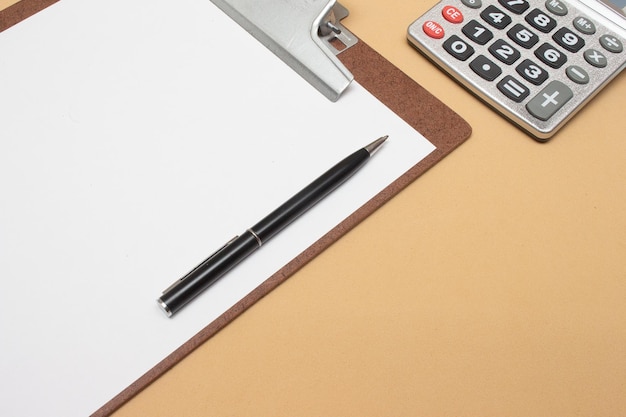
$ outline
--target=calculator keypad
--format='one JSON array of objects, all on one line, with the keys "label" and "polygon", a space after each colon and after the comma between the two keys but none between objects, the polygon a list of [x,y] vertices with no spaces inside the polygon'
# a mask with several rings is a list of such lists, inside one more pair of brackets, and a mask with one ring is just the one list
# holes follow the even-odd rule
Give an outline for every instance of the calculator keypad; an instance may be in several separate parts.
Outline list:
[{"label": "calculator keypad", "polygon": [[409,26],[408,38],[413,45],[469,89],[540,141],[546,141],[578,110],[626,66],[626,53],[624,49],[626,29],[608,21],[595,12],[571,0],[549,0],[542,2],[523,0],[443,0]]}]

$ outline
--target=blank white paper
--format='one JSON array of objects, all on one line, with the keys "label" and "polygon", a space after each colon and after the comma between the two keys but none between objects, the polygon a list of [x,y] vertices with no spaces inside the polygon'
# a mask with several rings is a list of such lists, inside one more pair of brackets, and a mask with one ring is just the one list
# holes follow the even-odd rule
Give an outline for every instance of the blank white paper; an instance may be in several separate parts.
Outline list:
[{"label": "blank white paper", "polygon": [[[0,294],[0,416],[85,416],[95,411],[419,161],[435,147],[354,82],[336,104],[328,100],[207,0],[106,0],[64,0],[0,34]],[[163,290],[236,234],[241,233],[348,154],[387,133],[391,138],[368,164],[351,179],[169,320],[154,302]]]}]

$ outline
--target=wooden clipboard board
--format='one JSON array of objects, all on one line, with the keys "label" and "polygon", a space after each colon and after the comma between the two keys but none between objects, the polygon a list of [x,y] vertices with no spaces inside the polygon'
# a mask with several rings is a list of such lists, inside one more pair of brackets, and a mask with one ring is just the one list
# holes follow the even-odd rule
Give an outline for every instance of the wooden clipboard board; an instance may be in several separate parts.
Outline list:
[{"label": "wooden clipboard board", "polygon": [[[469,138],[472,129],[467,122],[360,39],[357,44],[338,54],[339,58],[363,87],[411,126],[418,131],[437,147],[434,151],[308,248],[215,320],[95,412],[93,416],[101,417],[110,415],[150,384],[170,369],[258,301],[290,277],[301,268],[429,169]],[[59,0],[21,0],[0,11],[0,31],[7,29]]]},{"label": "wooden clipboard board", "polygon": [[370,92],[410,125],[419,131],[438,148],[345,220],[334,228],[249,294],[211,323],[92,415],[94,417],[102,417],[110,415],[125,403],[170,369],[262,298],[289,278],[301,268],[367,217],[465,141],[471,135],[471,127],[459,116],[393,65],[364,42],[360,42],[339,55],[340,59],[354,75],[356,80]]}]

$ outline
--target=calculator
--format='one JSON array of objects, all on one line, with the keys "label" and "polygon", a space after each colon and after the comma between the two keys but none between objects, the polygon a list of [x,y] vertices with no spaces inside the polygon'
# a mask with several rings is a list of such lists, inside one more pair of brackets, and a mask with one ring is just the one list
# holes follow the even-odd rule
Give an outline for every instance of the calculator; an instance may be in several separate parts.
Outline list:
[{"label": "calculator", "polygon": [[407,38],[414,47],[486,103],[541,142],[547,141],[578,111],[623,70],[626,64],[626,0],[546,0],[442,0],[409,26]]}]

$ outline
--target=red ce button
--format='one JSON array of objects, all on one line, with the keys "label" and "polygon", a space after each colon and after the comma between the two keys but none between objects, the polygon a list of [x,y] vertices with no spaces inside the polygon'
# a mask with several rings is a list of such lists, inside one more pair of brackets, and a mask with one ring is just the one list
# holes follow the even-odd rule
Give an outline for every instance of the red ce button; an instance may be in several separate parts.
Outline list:
[{"label": "red ce button", "polygon": [[456,7],[452,6],[445,6],[442,11],[442,14],[445,19],[450,22],[456,24],[463,22],[464,18],[462,13]]}]

